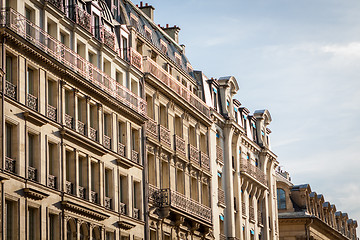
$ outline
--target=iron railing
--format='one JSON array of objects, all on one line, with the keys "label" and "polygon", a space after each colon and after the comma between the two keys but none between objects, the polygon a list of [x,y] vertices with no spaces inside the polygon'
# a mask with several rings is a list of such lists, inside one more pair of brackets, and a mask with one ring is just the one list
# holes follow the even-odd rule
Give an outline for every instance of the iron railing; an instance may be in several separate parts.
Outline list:
[{"label": "iron railing", "polygon": [[161,208],[165,207],[169,207],[174,208],[181,211],[185,214],[190,215],[197,218],[202,220],[208,223],[212,223],[212,212],[210,208],[176,191],[168,189],[162,189],[157,191],[156,192],[155,197],[156,205]]},{"label": "iron railing", "polygon": [[48,175],[48,187],[53,188],[55,189],[56,187],[56,176],[50,175]]},{"label": "iron railing", "polygon": [[189,147],[189,157],[190,161],[198,165],[199,167],[200,165],[200,157],[199,150],[194,146],[190,144],[188,145]]},{"label": "iron railing", "polygon": [[204,101],[199,98],[198,96],[188,89],[177,80],[169,73],[160,66],[155,62],[148,57],[144,55],[143,62],[144,72],[150,73],[174,91],[187,102],[193,106],[207,117],[210,118],[210,112],[209,108]]},{"label": "iron railing", "polygon": [[125,157],[125,145],[120,142],[118,142],[118,154],[124,157]]},{"label": "iron railing", "polygon": [[249,208],[249,220],[253,222],[255,221],[255,215],[254,208],[255,207],[251,206]]},{"label": "iron railing", "polygon": [[103,135],[103,144],[105,148],[111,149],[111,138],[109,136],[105,135]]},{"label": "iron railing", "polygon": [[77,123],[78,132],[83,135],[87,134],[86,133],[85,128],[86,130],[85,126],[85,123],[81,122],[83,121],[78,120]]},{"label": "iron railing", "polygon": [[120,214],[126,215],[126,204],[121,202],[118,204],[120,204],[119,209]]},{"label": "iron railing", "polygon": [[45,2],[50,3],[60,10],[60,11],[64,12],[63,0],[45,0]]},{"label": "iron railing", "polygon": [[[82,76],[87,81],[88,81],[118,100],[134,110],[145,116],[146,114],[146,101],[129,90],[97,68],[94,65],[87,61],[78,54],[66,46],[39,27],[34,24],[19,13],[12,9],[1,11],[0,23],[28,41],[47,54],[74,72]],[[132,55],[134,56],[130,62],[137,67],[142,67],[141,60],[140,63],[135,59],[141,58],[135,50],[131,49]]]},{"label": "iron railing", "polygon": [[17,99],[17,86],[14,84],[8,81],[5,81],[5,95],[6,95],[11,98],[15,100]]},{"label": "iron railing", "polygon": [[139,154],[136,150],[132,150],[131,153],[131,160],[136,163],[139,163]]},{"label": "iron railing", "polygon": [[218,204],[225,206],[225,193],[223,189],[219,188],[218,189]]},{"label": "iron railing", "polygon": [[205,153],[204,152],[200,152],[201,167],[206,170],[209,171],[210,171],[210,163],[209,156]]},{"label": "iron railing", "polygon": [[71,115],[67,114],[65,114],[65,126],[69,128],[73,129],[73,117]]},{"label": "iron railing", "polygon": [[72,182],[68,181],[66,181],[65,184],[65,192],[68,194],[73,194],[73,186]]},{"label": "iron railing", "polygon": [[136,208],[134,208],[134,209],[133,213],[134,211],[133,217],[136,219],[140,219],[140,210]]},{"label": "iron railing", "polygon": [[28,179],[35,181],[37,180],[37,169],[33,167],[29,166],[28,167]]},{"label": "iron railing", "polygon": [[90,202],[95,203],[97,203],[97,195],[98,197],[97,192],[93,191],[92,191],[90,193]]},{"label": "iron railing", "polygon": [[220,164],[224,164],[223,155],[223,150],[220,146],[216,146],[216,158],[217,162],[222,163]]},{"label": "iron railing", "polygon": [[170,131],[165,127],[161,125],[159,125],[159,141],[164,144],[170,147],[171,145],[170,135]]},{"label": "iron railing", "polygon": [[104,207],[108,209],[111,209],[112,205],[112,199],[109,197],[105,197],[104,202]]},{"label": "iron railing", "polygon": [[10,172],[15,173],[15,167],[16,161],[14,159],[7,157],[5,157],[5,170],[10,171]]},{"label": "iron railing", "polygon": [[175,134],[174,137],[174,144],[175,142],[174,146],[177,153],[178,152],[182,154],[183,155],[187,154],[186,153],[185,148],[185,140],[181,137]]},{"label": "iron railing", "polygon": [[91,23],[91,15],[85,10],[81,8],[77,5],[69,5],[67,9],[68,17],[76,23],[91,33],[92,32]]},{"label": "iron railing", "polygon": [[135,50],[136,49],[130,48],[130,63],[141,71],[143,71],[143,59],[142,55]]},{"label": "iron railing", "polygon": [[49,104],[47,106],[47,115],[51,120],[56,121],[57,121],[57,108]]},{"label": "iron railing", "polygon": [[246,210],[246,205],[244,201],[243,200],[241,206],[242,204],[242,215],[245,216],[247,215]]},{"label": "iron railing", "polygon": [[267,186],[266,176],[265,176],[264,172],[259,169],[259,168],[252,164],[251,163],[250,161],[246,159],[242,159],[240,163],[240,172],[245,173],[251,176],[257,180],[262,184],[265,186]]},{"label": "iron railing", "polygon": [[85,199],[86,199],[86,191],[85,187],[79,186],[78,187],[79,197]]},{"label": "iron railing", "polygon": [[150,118],[149,118],[147,122],[146,123],[146,129],[147,135],[150,135],[155,138],[158,138],[158,126],[157,122]]},{"label": "iron railing", "polygon": [[38,98],[35,96],[29,93],[27,95],[27,106],[33,110],[36,111],[38,111]]},{"label": "iron railing", "polygon": [[89,129],[90,133],[89,131],[89,138],[93,140],[93,141],[97,141],[97,130],[91,127]]}]

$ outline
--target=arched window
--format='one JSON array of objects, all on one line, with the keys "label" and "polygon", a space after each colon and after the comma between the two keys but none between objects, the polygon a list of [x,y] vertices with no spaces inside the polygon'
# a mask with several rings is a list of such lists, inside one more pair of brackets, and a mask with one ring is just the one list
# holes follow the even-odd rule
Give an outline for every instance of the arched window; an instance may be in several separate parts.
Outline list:
[{"label": "arched window", "polygon": [[278,209],[286,209],[286,195],[284,190],[279,188],[278,190],[277,188],[277,197]]}]

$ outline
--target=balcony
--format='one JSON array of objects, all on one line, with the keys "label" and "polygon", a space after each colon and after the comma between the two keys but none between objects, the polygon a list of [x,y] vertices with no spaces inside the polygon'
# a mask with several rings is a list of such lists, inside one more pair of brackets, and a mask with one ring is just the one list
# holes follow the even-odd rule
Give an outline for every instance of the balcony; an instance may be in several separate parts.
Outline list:
[{"label": "balcony", "polygon": [[14,159],[7,157],[5,159],[5,170],[10,172],[15,173],[15,167],[16,161]]},{"label": "balcony", "polygon": [[56,121],[57,121],[57,108],[52,106],[48,104],[47,107],[47,115],[51,120]]},{"label": "balcony", "polygon": [[36,111],[38,111],[38,100],[36,96],[32,96],[34,95],[28,93],[27,96],[27,106],[33,110]]},{"label": "balcony", "polygon": [[97,141],[97,130],[93,128],[90,127],[89,130],[90,131],[89,134],[89,138],[94,141]]},{"label": "balcony", "polygon": [[217,162],[223,165],[224,164],[223,157],[223,150],[220,146],[216,146],[216,158]]},{"label": "balcony", "polygon": [[111,149],[111,138],[109,136],[105,135],[103,137],[103,144],[105,148],[110,149]]},{"label": "balcony", "polygon": [[258,181],[265,186],[267,186],[267,183],[265,175],[263,171],[262,171],[257,167],[252,164],[251,163],[250,161],[246,159],[242,159],[240,163],[240,172],[244,173],[250,176]]},{"label": "balcony", "polygon": [[135,50],[136,49],[130,48],[130,63],[141,71],[143,71],[143,59],[142,55]]},{"label": "balcony", "polygon": [[99,202],[97,200],[97,196],[98,196],[97,192],[93,191],[91,191],[90,194],[90,202],[95,203]]},{"label": "balcony", "polygon": [[261,225],[259,226],[263,225],[263,218],[262,213],[259,209],[258,211],[258,215],[257,213],[258,221],[258,225]]},{"label": "balcony", "polygon": [[227,206],[225,204],[225,193],[223,189],[219,188],[218,189],[218,204],[223,206]]},{"label": "balcony", "polygon": [[242,201],[242,216],[245,217],[246,217],[246,206],[245,202]]},{"label": "balcony", "polygon": [[65,192],[68,194],[73,194],[73,186],[72,182],[68,181],[66,181],[65,184]]},{"label": "balcony", "polygon": [[111,209],[112,205],[112,203],[111,205],[112,199],[109,197],[105,197],[104,202],[104,207],[108,209]]},{"label": "balcony", "polygon": [[255,207],[251,206],[249,208],[249,219],[251,222],[255,222],[255,217],[254,208]]},{"label": "balcony", "polygon": [[203,221],[207,224],[211,224],[212,220],[212,215],[211,208],[201,204],[198,202],[185,196],[179,192],[168,189],[163,189],[156,191],[155,196],[156,201],[156,205],[160,208],[168,208],[183,212],[183,214],[190,217],[194,217]]},{"label": "balcony", "polygon": [[206,170],[209,171],[210,171],[210,163],[209,156],[205,153],[204,152],[200,152],[201,167]]},{"label": "balcony", "polygon": [[[15,33],[46,54],[53,58],[51,61],[57,61],[76,74],[79,74],[85,81],[90,83],[140,114],[146,117],[146,101],[133,93],[128,89],[120,84],[80,56],[75,52],[50,35],[39,27],[34,24],[13,9],[1,11],[1,24]],[[80,17],[81,10],[73,10],[79,13],[71,13],[79,20],[79,25],[84,25],[86,28],[89,21],[88,15],[84,12],[84,16]],[[138,59],[141,66],[141,58],[139,59],[139,54],[133,53],[132,64],[137,64],[134,59]]]},{"label": "balcony", "polygon": [[48,175],[48,187],[55,189],[56,189],[56,176],[50,175]]},{"label": "balcony", "polygon": [[131,160],[136,163],[139,163],[139,153],[137,151],[133,150],[131,152]]},{"label": "balcony", "polygon": [[86,189],[84,187],[80,186],[78,186],[79,197],[83,199],[86,199]]},{"label": "balcony", "polygon": [[194,146],[190,144],[188,145],[189,147],[189,156],[190,162],[194,163],[199,166],[200,166],[200,159],[199,150]]},{"label": "balcony", "polygon": [[63,0],[45,0],[45,2],[50,3],[58,9],[63,12],[64,12]]},{"label": "balcony", "polygon": [[73,117],[67,114],[65,114],[65,126],[69,128],[73,129]]},{"label": "balcony", "polygon": [[91,15],[83,9],[81,8],[77,5],[70,5],[72,6],[68,6],[68,17],[72,20],[77,24],[84,28],[86,30],[91,33]]},{"label": "balcony", "polygon": [[84,123],[79,120],[78,120],[77,124],[78,132],[83,135],[87,134],[86,133],[85,128],[85,123]]},{"label": "balcony", "polygon": [[120,203],[119,202],[120,206],[119,210],[120,214],[126,215],[126,204],[121,202]]},{"label": "balcony", "polygon": [[33,167],[29,166],[28,167],[28,179],[31,180],[36,181],[37,179],[37,169]]},{"label": "balcony", "polygon": [[168,146],[169,147],[171,146],[170,133],[170,131],[165,127],[161,125],[159,125],[159,141],[164,144]]},{"label": "balcony", "polygon": [[140,210],[136,208],[134,208],[133,215],[134,218],[136,219],[140,219]]},{"label": "balcony", "polygon": [[175,134],[174,137],[174,141],[175,151],[183,155],[186,155],[185,146],[185,140],[181,137]]},{"label": "balcony", "polygon": [[148,136],[152,136],[154,138],[158,138],[158,126],[157,122],[150,118],[149,118],[147,122],[146,123],[146,132]]},{"label": "balcony", "polygon": [[102,27],[101,34],[102,42],[103,40],[104,44],[114,51],[115,51],[115,34],[111,31],[107,29],[104,27]]},{"label": "balcony", "polygon": [[118,154],[124,157],[125,157],[125,145],[120,142],[118,144]]},{"label": "balcony", "polygon": [[152,74],[154,76],[171,89],[175,92],[188,103],[193,106],[207,117],[210,118],[210,112],[209,108],[203,100],[198,97],[192,92],[183,85],[175,78],[155,62],[148,57],[144,55],[143,62],[144,72]]},{"label": "balcony", "polygon": [[151,184],[149,184],[149,191],[148,195],[149,197],[149,201],[154,201],[156,196],[156,193],[159,189],[153,185]]},{"label": "balcony", "polygon": [[8,81],[5,81],[5,95],[15,100],[17,99],[17,86],[14,84]]}]

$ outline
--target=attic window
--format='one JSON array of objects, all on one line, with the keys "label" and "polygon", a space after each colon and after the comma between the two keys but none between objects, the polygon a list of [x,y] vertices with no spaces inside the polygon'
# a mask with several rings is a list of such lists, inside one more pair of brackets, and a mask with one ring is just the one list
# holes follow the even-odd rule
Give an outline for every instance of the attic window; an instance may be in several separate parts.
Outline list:
[{"label": "attic window", "polygon": [[175,60],[178,65],[181,65],[181,58],[179,54],[177,53],[175,53]]},{"label": "attic window", "polygon": [[138,18],[135,14],[131,13],[130,14],[130,22],[133,27],[138,27]]},{"label": "attic window", "polygon": [[186,88],[187,87],[187,83],[186,80],[182,79],[182,86],[183,84]]},{"label": "attic window", "polygon": [[193,72],[193,69],[190,63],[187,63],[187,72],[190,72],[188,73]]},{"label": "attic window", "polygon": [[167,46],[166,42],[161,39],[160,40],[160,46],[161,50],[165,55],[167,51]]},{"label": "attic window", "polygon": [[152,31],[149,27],[145,26],[144,27],[146,39],[147,37],[150,41],[152,38]]}]

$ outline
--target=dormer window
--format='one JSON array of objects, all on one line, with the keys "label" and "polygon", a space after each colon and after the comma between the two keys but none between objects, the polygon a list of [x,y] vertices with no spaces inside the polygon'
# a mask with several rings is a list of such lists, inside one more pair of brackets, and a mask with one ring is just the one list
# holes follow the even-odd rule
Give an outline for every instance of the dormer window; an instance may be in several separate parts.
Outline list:
[{"label": "dormer window", "polygon": [[167,46],[166,42],[161,39],[160,40],[160,47],[161,53],[162,51],[165,55],[167,51]]},{"label": "dormer window", "polygon": [[138,26],[138,18],[135,14],[131,13],[130,14],[130,23],[133,27],[137,28]]},{"label": "dormer window", "polygon": [[189,73],[193,72],[193,69],[190,63],[185,64],[188,66],[186,66],[187,68],[187,72]]},{"label": "dormer window", "polygon": [[181,65],[181,58],[179,54],[177,53],[175,53],[175,60],[178,65]]},{"label": "dormer window", "polygon": [[146,39],[147,37],[150,41],[152,38],[152,31],[149,27],[145,26],[144,27]]}]

